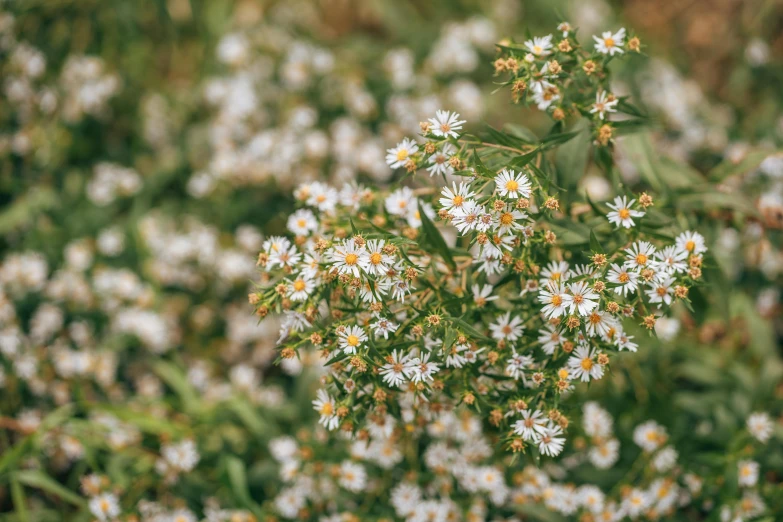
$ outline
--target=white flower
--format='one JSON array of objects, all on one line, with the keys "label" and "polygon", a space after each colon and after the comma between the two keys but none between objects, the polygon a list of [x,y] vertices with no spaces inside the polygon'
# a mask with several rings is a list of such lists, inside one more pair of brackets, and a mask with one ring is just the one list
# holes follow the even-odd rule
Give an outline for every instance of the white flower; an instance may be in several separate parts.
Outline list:
[{"label": "white flower", "polygon": [[339,484],[344,488],[355,493],[363,491],[367,484],[367,474],[365,468],[360,464],[349,461],[344,461],[340,467]]},{"label": "white flower", "polygon": [[628,229],[636,225],[632,218],[639,218],[645,215],[645,212],[637,210],[633,210],[632,207],[636,200],[635,199],[627,200],[626,196],[616,196],[613,203],[606,203],[613,210],[606,215],[609,222],[615,224],[619,229],[621,226]]},{"label": "white flower", "polygon": [[496,176],[495,180],[497,187],[497,191],[500,196],[514,199],[521,198],[527,198],[530,196],[531,184],[527,176],[521,172],[518,174],[513,170],[504,169]]},{"label": "white flower", "polygon": [[605,337],[610,341],[615,334],[619,325],[614,317],[602,311],[595,310],[590,313],[586,322],[586,332],[591,337],[600,336]]},{"label": "white flower", "polygon": [[367,269],[369,261],[366,250],[364,246],[360,247],[356,244],[353,238],[344,240],[342,244],[336,245],[331,248],[328,253],[329,260],[340,274],[349,274],[359,278],[360,273],[360,269]]},{"label": "white flower", "polygon": [[440,149],[435,151],[428,159],[429,165],[426,170],[430,173],[430,176],[437,175],[449,175],[454,173],[454,169],[450,164],[449,160],[457,150],[454,146],[449,143],[445,143]]},{"label": "white flower", "polygon": [[767,443],[773,434],[773,423],[769,415],[765,412],[755,412],[750,415],[747,420],[746,423],[748,430],[752,436],[762,443]]},{"label": "white flower", "polygon": [[602,54],[608,54],[612,56],[617,53],[623,53],[623,47],[626,30],[623,27],[614,34],[610,31],[603,32],[600,38],[594,35],[593,38],[596,42],[595,47],[596,51]]},{"label": "white flower", "polygon": [[308,209],[299,209],[288,218],[287,224],[287,228],[293,233],[300,236],[306,236],[318,229],[318,222],[312,211]]},{"label": "white flower", "polygon": [[599,294],[595,293],[584,280],[576,283],[569,284],[568,287],[571,293],[567,301],[567,305],[571,314],[577,313],[582,316],[586,316],[592,312],[598,305],[597,301],[600,297]]},{"label": "white flower", "polygon": [[641,270],[647,268],[651,265],[652,258],[656,251],[654,246],[650,243],[645,241],[638,241],[629,248],[624,251],[627,253],[625,265],[626,268]]},{"label": "white flower", "polygon": [[686,262],[688,255],[686,251],[677,250],[676,246],[671,245],[666,247],[662,250],[657,252],[654,256],[655,265],[659,270],[664,271],[670,274],[681,273],[685,272],[687,269],[687,262]]},{"label": "white flower", "polygon": [[591,115],[597,113],[602,121],[603,120],[606,112],[617,112],[616,106],[619,104],[619,99],[613,97],[612,99],[608,101],[608,95],[606,91],[601,91],[596,93],[596,100],[590,111]]},{"label": "white flower", "polygon": [[595,360],[596,354],[595,349],[588,346],[579,346],[572,354],[567,363],[571,373],[571,378],[579,379],[583,382],[589,382],[591,379],[596,380],[602,378],[604,373],[604,369],[602,365],[598,364]]},{"label": "white flower", "polygon": [[365,247],[366,251],[366,257],[365,270],[369,273],[378,276],[385,275],[390,267],[394,265],[394,259],[391,255],[384,253],[385,240],[374,239],[368,240]]},{"label": "white flower", "polygon": [[559,283],[564,283],[568,281],[571,276],[571,272],[568,263],[564,261],[550,261],[545,268],[541,270],[540,275],[541,277],[539,281],[541,286],[547,286],[550,282]]},{"label": "white flower", "polygon": [[390,502],[398,516],[403,517],[410,515],[419,504],[422,496],[422,492],[418,485],[402,482],[391,490]]},{"label": "white flower", "polygon": [[652,282],[649,289],[645,291],[651,304],[657,304],[660,309],[664,305],[662,304],[670,305],[672,301],[672,297],[674,293],[674,289],[672,285],[676,282],[673,277],[667,277],[659,282]]},{"label": "white flower", "polygon": [[660,447],[667,439],[667,435],[665,429],[655,421],[651,420],[636,427],[633,436],[634,442],[646,452],[651,453]]},{"label": "white flower", "polygon": [[626,296],[633,293],[637,290],[639,274],[626,268],[613,263],[607,275],[607,281],[619,285],[619,286],[613,288],[614,292],[619,295]]},{"label": "white flower", "polygon": [[535,435],[534,443],[538,445],[539,453],[553,457],[559,455],[563,449],[565,441],[565,437],[562,437],[563,432],[560,426],[550,422],[546,427]]},{"label": "white flower", "polygon": [[302,276],[291,282],[290,287],[290,299],[294,301],[302,301],[306,300],[315,288],[316,284],[312,279]]},{"label": "white flower", "polygon": [[635,518],[639,516],[651,506],[653,500],[649,494],[635,487],[622,502],[622,508],[631,518]]},{"label": "white flower", "polygon": [[372,325],[374,332],[376,336],[382,336],[386,339],[397,330],[398,326],[397,324],[390,320],[382,317],[378,317],[378,319]]},{"label": "white flower", "polygon": [[557,347],[562,345],[566,340],[556,326],[548,324],[539,333],[538,342],[542,344],[543,351],[548,355],[552,355]]},{"label": "white flower", "polygon": [[414,140],[409,138],[406,138],[394,148],[387,149],[386,162],[391,168],[397,168],[404,167],[411,156],[418,151],[418,146]]},{"label": "white flower", "polygon": [[384,381],[390,386],[401,387],[404,382],[409,379],[414,372],[418,362],[407,355],[402,355],[401,351],[394,350],[390,356],[387,356],[387,364],[383,365],[379,371]]},{"label": "white flower", "polygon": [[336,407],[334,399],[323,389],[319,389],[317,393],[317,398],[311,402],[315,410],[320,414],[319,423],[331,431],[335,430],[339,425],[339,419],[336,414]]},{"label": "white flower", "polygon": [[599,514],[604,510],[605,496],[601,490],[597,487],[592,485],[582,485],[578,491],[578,499],[580,504],[593,514]]},{"label": "white flower", "polygon": [[415,206],[411,210],[406,217],[409,226],[413,228],[420,228],[422,223],[421,218],[421,212],[424,211],[431,220],[435,218],[436,214],[432,206],[428,203],[421,201],[416,201]]},{"label": "white flower", "polygon": [[524,229],[524,225],[520,221],[529,218],[526,213],[516,209],[512,205],[508,205],[505,209],[496,213],[494,220],[495,226],[499,235],[504,235]]},{"label": "white flower", "polygon": [[392,291],[392,297],[399,300],[400,302],[404,302],[406,296],[410,294],[411,290],[411,285],[406,279],[402,278],[397,278],[393,283],[391,287]]},{"label": "white flower", "polygon": [[456,227],[460,234],[464,235],[476,228],[480,220],[481,215],[485,213],[483,207],[473,200],[467,200],[462,205],[462,206],[451,211],[453,218],[451,224]]},{"label": "white flower", "polygon": [[461,130],[465,120],[459,120],[459,114],[443,110],[437,110],[435,118],[431,118],[428,120],[431,125],[430,132],[435,136],[449,137],[458,138],[459,134],[456,132]]},{"label": "white flower", "polygon": [[423,358],[418,358],[414,359],[416,364],[413,369],[413,375],[412,379],[413,383],[432,381],[433,377],[432,376],[439,371],[439,365],[429,361],[430,353],[426,353]]},{"label": "white flower", "polygon": [[673,468],[677,461],[678,453],[675,449],[670,446],[662,449],[657,453],[653,459],[652,464],[655,470],[661,472],[666,472]]},{"label": "white flower", "polygon": [[517,315],[511,320],[510,312],[506,312],[506,314],[498,317],[495,323],[489,325],[493,339],[500,340],[516,341],[522,334],[525,328],[521,320]]},{"label": "white flower", "polygon": [[508,359],[505,371],[507,375],[516,380],[523,378],[524,380],[524,370],[533,364],[533,358],[528,355],[524,355],[518,354],[514,349],[512,357]]},{"label": "white flower", "polygon": [[546,56],[551,54],[553,34],[542,37],[535,37],[531,40],[526,41],[524,45],[530,52],[532,54],[536,56]]},{"label": "white flower", "polygon": [[331,213],[335,208],[339,195],[336,189],[320,182],[316,182],[309,186],[309,196],[306,202],[309,206],[314,206],[323,212]]},{"label": "white flower", "polygon": [[361,327],[353,325],[355,326],[348,326],[337,334],[339,339],[338,344],[345,354],[349,354],[351,355],[356,354],[357,349],[368,339],[367,335]]},{"label": "white flower", "polygon": [[544,431],[547,420],[543,413],[539,410],[532,411],[528,409],[521,412],[523,418],[515,422],[513,426],[514,433],[521,436],[526,442],[534,439],[538,433],[542,433]]},{"label": "white flower", "polygon": [[698,255],[707,251],[706,243],[704,237],[699,233],[691,231],[685,231],[676,238],[675,243],[677,250],[681,252],[685,252],[689,255]]},{"label": "white flower", "polygon": [[461,181],[458,187],[453,181],[451,190],[449,187],[444,187],[441,192],[442,196],[439,201],[440,205],[447,211],[452,211],[463,208],[466,202],[469,202],[476,194],[470,190],[470,185],[462,182]]},{"label": "white flower", "polygon": [[92,498],[89,503],[89,508],[92,514],[102,522],[106,522],[114,519],[119,516],[120,512],[119,502],[116,496],[111,493],[103,493]]},{"label": "white flower", "polygon": [[595,467],[601,469],[606,469],[610,468],[616,463],[619,458],[619,441],[616,439],[609,439],[607,440],[603,440],[589,450],[588,454],[588,458]]},{"label": "white flower", "polygon": [[627,349],[632,352],[636,352],[639,345],[631,340],[635,337],[626,334],[620,331],[616,338],[615,343],[619,350]]},{"label": "white flower", "polygon": [[738,462],[738,482],[741,487],[751,487],[755,486],[758,480],[759,470],[759,463],[749,460],[742,460]]},{"label": "white flower", "polygon": [[498,299],[498,296],[492,296],[493,289],[492,285],[486,284],[482,287],[477,284],[473,284],[471,289],[473,296],[474,303],[477,307],[481,307],[485,306],[489,302]]},{"label": "white flower", "polygon": [[405,216],[409,213],[415,199],[410,188],[406,187],[402,187],[389,195],[385,201],[385,208],[389,214],[400,216]]},{"label": "white flower", "polygon": [[565,289],[558,283],[549,283],[546,288],[539,291],[538,300],[545,305],[542,309],[542,313],[549,319],[560,317],[566,313],[566,309],[571,302],[572,296],[565,293]]}]

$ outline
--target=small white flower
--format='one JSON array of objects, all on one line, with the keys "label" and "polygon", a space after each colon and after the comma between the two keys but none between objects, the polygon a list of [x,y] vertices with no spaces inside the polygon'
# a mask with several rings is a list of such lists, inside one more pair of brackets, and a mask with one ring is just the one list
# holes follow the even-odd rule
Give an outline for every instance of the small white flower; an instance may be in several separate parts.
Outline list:
[{"label": "small white flower", "polygon": [[401,387],[404,382],[409,379],[414,372],[418,362],[407,355],[402,355],[401,351],[394,350],[391,355],[387,357],[387,364],[383,365],[379,372],[385,382],[390,386],[397,387]]},{"label": "small white flower", "polygon": [[290,299],[294,301],[305,301],[316,287],[316,283],[312,279],[302,276],[292,281],[289,288],[290,294]]},{"label": "small white flower", "polygon": [[364,330],[360,326],[349,326],[340,332],[338,334],[339,341],[338,342],[339,347],[347,354],[351,355],[356,354],[357,351],[368,338]]},{"label": "small white flower", "polygon": [[451,143],[446,143],[441,147],[428,157],[428,161],[429,165],[426,170],[429,172],[431,177],[434,175],[450,175],[454,173],[454,169],[451,165],[449,161],[457,149]]},{"label": "small white flower", "polygon": [[329,250],[328,255],[329,260],[340,274],[349,274],[359,278],[360,270],[366,270],[368,266],[369,261],[366,250],[364,246],[359,247],[355,242],[353,238],[345,240],[340,244],[334,246]]},{"label": "small white flower", "polygon": [[103,493],[92,498],[89,503],[89,507],[92,514],[102,522],[106,522],[114,519],[120,515],[120,509],[119,502],[116,496],[111,493]]},{"label": "small white flower", "polygon": [[596,100],[590,111],[591,114],[597,114],[601,120],[605,120],[605,113],[609,112],[612,113],[617,111],[616,107],[619,103],[619,99],[615,98],[608,100],[608,95],[606,91],[601,91],[596,93]]},{"label": "small white flower", "polygon": [[615,33],[608,31],[602,33],[600,38],[594,35],[593,38],[596,42],[595,47],[596,51],[602,54],[608,54],[612,56],[617,53],[622,53],[624,52],[622,48],[626,32],[624,28],[622,28]]},{"label": "small white flower", "polygon": [[631,269],[642,270],[651,266],[652,262],[652,258],[656,251],[654,246],[650,243],[645,241],[638,241],[629,248],[625,250],[626,258],[625,267]]},{"label": "small white flower", "polygon": [[528,409],[521,412],[523,418],[515,422],[513,426],[514,433],[521,436],[526,441],[533,440],[537,434],[545,431],[547,420],[543,413],[539,410],[532,411]]},{"label": "small white flower", "polygon": [[439,366],[433,362],[429,362],[430,353],[426,353],[422,358],[418,358],[414,360],[416,364],[413,368],[413,375],[412,380],[414,383],[425,382],[434,380],[432,376],[439,371]]},{"label": "small white flower", "polygon": [[521,378],[524,378],[524,370],[528,369],[533,363],[533,358],[528,355],[523,355],[519,354],[514,350],[511,358],[508,358],[505,373],[517,381]]},{"label": "small white flower", "polygon": [[704,237],[699,233],[691,231],[685,231],[676,238],[675,244],[678,251],[685,252],[689,255],[699,255],[707,251],[706,243]]},{"label": "small white flower", "polygon": [[589,382],[591,379],[596,380],[602,378],[604,373],[604,369],[602,365],[598,364],[595,360],[596,354],[595,349],[588,346],[579,346],[568,360],[568,366],[571,372],[571,378],[579,379],[583,382]]},{"label": "small white flower", "polygon": [[382,317],[378,317],[378,319],[372,324],[373,330],[376,336],[382,336],[386,339],[397,330],[398,326],[397,324],[390,320]]},{"label": "small white flower", "polygon": [[339,425],[339,419],[336,414],[336,407],[334,399],[323,389],[319,389],[317,393],[317,398],[311,402],[315,410],[320,414],[319,423],[331,431],[335,430]]},{"label": "small white flower", "polygon": [[456,183],[452,183],[452,188],[446,187],[442,188],[442,196],[439,201],[440,205],[447,211],[453,211],[464,208],[465,203],[469,202],[476,194],[470,190],[470,185],[462,182],[457,187]]},{"label": "small white flower", "polygon": [[646,292],[647,295],[651,304],[657,304],[660,309],[664,304],[668,306],[672,301],[674,293],[673,285],[676,280],[672,277],[668,277],[658,282],[652,282],[649,286],[651,287]]},{"label": "small white flower", "polygon": [[473,296],[474,304],[479,307],[483,307],[489,302],[498,299],[498,296],[492,295],[493,289],[492,285],[486,284],[482,287],[477,284],[473,284],[471,289]]},{"label": "small white flower", "polygon": [[773,434],[773,423],[769,415],[765,412],[755,412],[750,415],[747,420],[746,423],[748,430],[752,436],[762,443],[767,443]]},{"label": "small white flower", "polygon": [[626,267],[622,267],[613,262],[607,275],[607,282],[619,285],[612,290],[619,295],[626,296],[633,293],[637,290],[639,274],[636,272],[630,270]]},{"label": "small white flower", "polygon": [[518,174],[511,170],[504,169],[496,176],[495,180],[497,187],[497,191],[500,196],[514,199],[521,198],[527,198],[530,196],[531,184],[527,176],[521,172]]},{"label": "small white flower", "polygon": [[759,471],[759,463],[749,460],[743,460],[738,462],[738,482],[741,487],[754,487],[758,481]]},{"label": "small white flower", "polygon": [[434,136],[459,138],[459,134],[456,132],[461,130],[465,120],[459,120],[460,115],[455,112],[453,112],[442,110],[437,110],[435,118],[431,118],[428,120],[431,125],[430,131]]},{"label": "small white flower", "polygon": [[311,210],[307,209],[299,209],[288,218],[287,224],[287,228],[293,233],[300,236],[307,236],[312,232],[316,231],[318,227],[318,222]]},{"label": "small white flower", "polygon": [[565,440],[562,429],[559,425],[554,424],[550,422],[542,431],[536,433],[534,441],[537,445],[540,453],[553,457],[559,455],[562,451],[564,446]]},{"label": "small white flower", "polygon": [[397,168],[404,167],[411,156],[418,151],[418,146],[414,140],[409,138],[406,138],[395,147],[387,150],[386,161],[391,168]]},{"label": "small white flower", "polygon": [[549,319],[560,317],[566,313],[566,309],[572,303],[572,296],[566,293],[564,288],[558,283],[549,283],[546,288],[542,288],[539,292],[538,300],[545,305],[542,309],[542,313]]},{"label": "small white flower", "polygon": [[391,255],[384,253],[385,241],[381,239],[368,240],[365,246],[366,256],[365,270],[369,273],[378,276],[385,275],[390,267],[394,265],[394,259]]},{"label": "small white flower", "polygon": [[619,229],[621,226],[628,229],[636,225],[632,218],[638,218],[644,216],[645,212],[637,210],[633,210],[632,207],[636,200],[635,199],[627,200],[626,196],[619,196],[615,198],[613,203],[606,203],[613,210],[606,215],[609,222],[615,224]]},{"label": "small white flower", "polygon": [[409,212],[415,200],[413,193],[409,187],[403,187],[396,190],[387,197],[385,201],[385,207],[388,213],[397,216],[406,216]]},{"label": "small white flower", "polygon": [[652,420],[650,420],[636,427],[634,431],[633,438],[634,442],[646,452],[651,453],[660,447],[668,438],[664,427]]},{"label": "small white flower", "polygon": [[573,314],[576,313],[582,316],[588,316],[598,305],[597,300],[600,299],[600,295],[593,291],[585,281],[582,281],[570,284],[568,286],[571,293],[570,297],[567,302],[569,309],[569,313]]},{"label": "small white flower", "polygon": [[498,317],[495,323],[489,325],[490,330],[494,339],[501,340],[516,341],[522,334],[525,328],[520,318],[516,316],[512,319],[509,312],[505,312],[507,313]]},{"label": "small white flower", "polygon": [[542,57],[551,54],[553,34],[542,37],[535,37],[531,40],[526,41],[524,45],[532,55]]}]

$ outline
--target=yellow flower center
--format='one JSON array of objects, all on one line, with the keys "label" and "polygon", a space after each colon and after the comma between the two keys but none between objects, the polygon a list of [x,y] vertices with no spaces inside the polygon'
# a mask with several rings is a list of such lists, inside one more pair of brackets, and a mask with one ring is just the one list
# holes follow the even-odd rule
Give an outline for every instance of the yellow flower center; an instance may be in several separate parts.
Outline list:
[{"label": "yellow flower center", "polygon": [[299,279],[293,283],[293,286],[294,290],[298,292],[303,290],[307,287],[304,281],[305,280]]},{"label": "yellow flower center", "polygon": [[355,347],[359,345],[359,340],[358,336],[354,335],[348,335],[346,339],[346,343],[350,346]]},{"label": "yellow flower center", "polygon": [[358,259],[358,255],[353,253],[349,253],[345,255],[345,263],[348,265],[354,265],[357,263]]},{"label": "yellow flower center", "polygon": [[590,323],[594,325],[598,324],[601,322],[601,318],[599,314],[595,313],[592,313],[589,319]]},{"label": "yellow flower center", "polygon": [[320,410],[320,414],[324,416],[330,416],[333,412],[334,410],[332,404],[329,402],[325,403],[324,403]]},{"label": "yellow flower center", "polygon": [[325,201],[326,200],[326,196],[324,194],[320,194],[316,197],[316,201],[319,203],[321,203]]},{"label": "yellow flower center", "polygon": [[626,219],[630,217],[630,212],[628,209],[624,208],[619,210],[618,214],[621,219]]},{"label": "yellow flower center", "polygon": [[615,41],[612,39],[614,38],[609,37],[604,39],[605,46],[608,48],[614,47],[615,45]]},{"label": "yellow flower center", "polygon": [[462,196],[458,195],[456,195],[452,200],[453,205],[455,206],[459,206],[463,203],[464,199]]},{"label": "yellow flower center", "polygon": [[560,369],[558,372],[558,375],[561,380],[565,380],[568,376],[569,374],[568,370],[564,369]]},{"label": "yellow flower center", "polygon": [[685,247],[689,252],[693,251],[695,248],[695,243],[693,240],[689,240],[686,244]]},{"label": "yellow flower center", "polygon": [[551,299],[551,304],[555,305],[556,306],[560,306],[562,303],[562,297],[559,295],[553,295]]},{"label": "yellow flower center", "polygon": [[623,283],[627,283],[629,280],[630,279],[627,273],[623,272],[624,273],[619,274],[618,278],[619,282]]},{"label": "yellow flower center", "polygon": [[449,124],[447,123],[443,123],[440,125],[440,129],[444,134],[450,132],[451,130],[451,128]]},{"label": "yellow flower center", "polygon": [[537,45],[536,45],[534,46],[533,47],[533,53],[539,55],[537,54],[541,54],[543,51],[542,47]]},{"label": "yellow flower center", "polygon": [[666,295],[667,291],[665,287],[658,287],[656,290],[657,294],[662,297],[662,296]]},{"label": "yellow flower center", "polygon": [[407,149],[401,149],[397,152],[396,157],[398,161],[402,161],[408,157],[408,153]]},{"label": "yellow flower center", "polygon": [[102,512],[107,513],[109,510],[109,503],[106,499],[102,499],[100,503],[100,508]]},{"label": "yellow flower center", "polygon": [[512,179],[512,180],[507,181],[505,187],[508,191],[516,191],[519,187],[519,186],[518,182]]},{"label": "yellow flower center", "polygon": [[398,204],[399,208],[402,209],[406,207],[407,205],[407,201],[403,200],[400,200]]},{"label": "yellow flower center", "polygon": [[507,212],[502,214],[500,219],[500,223],[503,225],[510,225],[514,220],[514,218],[512,214]]},{"label": "yellow flower center", "polygon": [[372,264],[376,265],[380,264],[382,260],[382,256],[380,253],[376,252],[370,256],[370,260]]},{"label": "yellow flower center", "polygon": [[635,259],[637,264],[640,265],[644,265],[647,263],[648,257],[644,254],[641,253],[637,255]]},{"label": "yellow flower center", "polygon": [[584,301],[584,297],[581,295],[575,295],[573,299],[575,303],[580,304]]}]

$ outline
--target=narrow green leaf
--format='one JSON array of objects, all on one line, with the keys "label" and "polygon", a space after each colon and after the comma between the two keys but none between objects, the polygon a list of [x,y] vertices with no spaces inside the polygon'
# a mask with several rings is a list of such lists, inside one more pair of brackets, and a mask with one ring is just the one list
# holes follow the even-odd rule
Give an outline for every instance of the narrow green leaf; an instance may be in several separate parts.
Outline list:
[{"label": "narrow green leaf", "polygon": [[26,470],[14,473],[14,477],[22,484],[45,491],[65,501],[80,507],[85,505],[84,499],[40,470]]},{"label": "narrow green leaf", "polygon": [[590,247],[593,252],[603,254],[604,250],[597,238],[593,230],[591,228],[590,233],[589,243],[590,241]]},{"label": "narrow green leaf", "polygon": [[447,264],[452,270],[456,269],[456,264],[447,245],[440,232],[428,216],[423,207],[421,200],[419,200],[419,213],[422,223],[422,229],[427,239],[432,242],[432,244]]}]

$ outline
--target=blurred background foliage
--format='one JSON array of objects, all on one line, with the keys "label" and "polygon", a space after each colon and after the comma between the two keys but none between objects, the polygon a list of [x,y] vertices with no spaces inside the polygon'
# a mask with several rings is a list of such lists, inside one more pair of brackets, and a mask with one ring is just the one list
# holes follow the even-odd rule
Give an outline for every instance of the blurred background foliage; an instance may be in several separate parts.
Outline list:
[{"label": "blurred background foliage", "polygon": [[[200,510],[206,497],[216,497],[221,506],[264,515],[277,491],[277,467],[267,454],[269,439],[291,433],[323,455],[346,450],[310,428],[312,394],[321,368],[315,357],[283,368],[273,365],[276,332],[256,326],[245,299],[261,237],[284,231],[293,186],[307,179],[357,180],[372,184],[392,182],[382,154],[438,107],[455,108],[469,120],[469,130],[517,125],[542,135],[549,119],[512,104],[505,93],[493,94],[493,41],[548,33],[565,18],[585,36],[615,26],[634,27],[650,56],[618,71],[616,92],[634,96],[651,116],[654,125],[617,143],[621,169],[608,181],[597,172],[579,172],[575,186],[602,202],[622,188],[652,188],[670,203],[678,185],[704,185],[704,198],[676,201],[676,219],[706,232],[713,253],[705,270],[712,285],[694,294],[695,311],[684,310],[635,356],[623,358],[591,392],[616,418],[617,430],[629,438],[637,423],[653,417],[668,427],[682,457],[705,470],[720,470],[744,449],[740,428],[750,411],[770,411],[783,441],[780,289],[783,212],[780,165],[760,168],[783,143],[783,10],[778,0],[643,1],[295,0],[280,1],[152,0],[131,2],[26,0],[0,3],[0,61],[5,96],[0,101],[0,220],[3,302],[15,312],[3,315],[3,332],[18,339],[0,353],[0,520],[90,520],[79,480],[88,473],[107,474],[130,512],[141,498]],[[196,440],[202,457],[199,471],[166,488],[154,470],[160,445],[187,437]],[[768,454],[770,513],[783,513],[783,453],[779,442]],[[59,370],[54,356],[59,341],[94,355],[89,372],[77,375]],[[95,413],[109,413],[139,439],[130,444],[106,447],[106,433],[96,428]],[[153,313],[160,332],[149,333],[144,314],[128,328],[117,318],[125,308]],[[21,72],[35,59],[14,57],[22,42],[45,58],[45,70]],[[64,315],[45,333],[35,332],[48,302]],[[75,437],[83,455],[71,461],[51,437]],[[99,64],[76,66],[76,81],[63,74],[71,58],[98,57]],[[608,487],[631,468],[634,456],[627,454],[605,480]],[[109,229],[122,239],[120,253],[102,246],[101,234]],[[58,271],[77,273],[59,293],[52,290]],[[101,163],[111,163],[108,186],[94,187]],[[37,258],[46,260],[41,285],[30,272]],[[115,361],[112,376],[100,378],[97,361]],[[90,341],[73,334],[72,323],[88,324]],[[84,89],[104,78],[105,96]],[[117,192],[105,201],[90,195],[98,189]],[[41,253],[36,259],[18,257],[25,252]],[[31,358],[32,374],[19,371]],[[37,418],[30,430],[19,420]],[[193,370],[209,367],[207,379]]]}]

